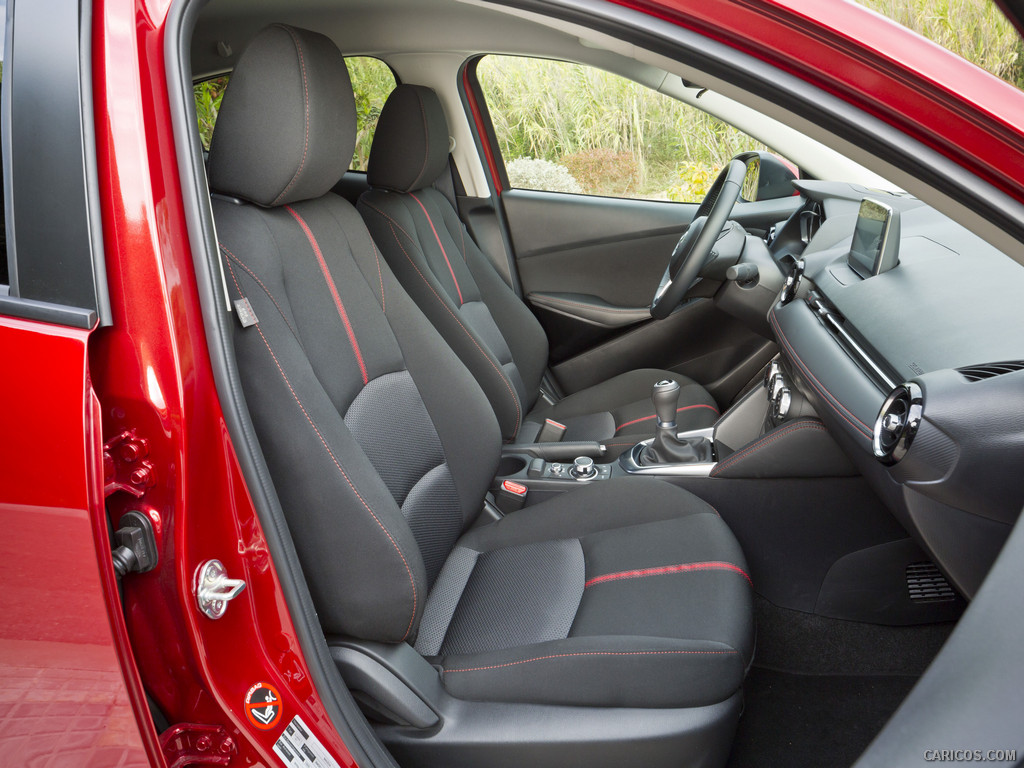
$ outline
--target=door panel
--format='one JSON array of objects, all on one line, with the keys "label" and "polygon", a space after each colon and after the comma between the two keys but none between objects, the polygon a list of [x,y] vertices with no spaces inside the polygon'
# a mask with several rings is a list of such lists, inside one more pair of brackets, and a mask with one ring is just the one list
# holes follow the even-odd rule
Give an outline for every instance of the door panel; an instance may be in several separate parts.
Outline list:
[{"label": "door panel", "polygon": [[[691,303],[664,321],[643,320],[634,310],[649,305],[676,241],[697,209],[697,205],[512,189],[501,194],[525,297],[549,334],[552,369],[567,394],[640,366],[669,369],[690,377],[709,387],[722,404],[727,404],[770,355],[770,344],[706,300]],[[762,230],[786,217],[799,205],[800,197],[736,205],[734,218],[753,231]],[[604,304],[606,312],[636,320],[632,325],[595,322],[581,307],[553,305],[551,295],[572,294],[579,305]]]},{"label": "door panel", "polygon": [[98,412],[89,387],[86,353],[88,331],[0,316],[0,357],[9,364],[0,382],[4,424],[0,439],[0,529],[4,530],[0,545],[0,616],[0,674],[5,682],[8,702],[0,730],[0,751],[5,765],[150,765],[119,658],[96,548],[107,542],[93,537],[103,517]]},{"label": "door panel", "polygon": [[514,189],[501,194],[525,296],[533,292],[566,292],[595,295],[612,305],[641,306],[649,304],[667,263],[672,248],[696,210],[697,205],[588,196]]}]

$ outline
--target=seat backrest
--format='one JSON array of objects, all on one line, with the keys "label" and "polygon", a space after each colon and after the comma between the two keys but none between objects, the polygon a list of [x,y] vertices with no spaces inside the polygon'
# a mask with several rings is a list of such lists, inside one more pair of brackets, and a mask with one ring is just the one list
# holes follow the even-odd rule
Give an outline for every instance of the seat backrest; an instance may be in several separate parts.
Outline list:
[{"label": "seat backrest", "polygon": [[378,120],[368,164],[368,190],[357,205],[389,264],[405,288],[474,375],[494,408],[505,439],[515,437],[523,418],[536,401],[548,354],[547,338],[537,319],[502,279],[472,239],[448,199],[430,185],[443,173],[448,173],[449,131],[441,104],[434,90],[420,85],[401,85],[392,92]]},{"label": "seat backrest", "polygon": [[326,36],[276,24],[259,33],[240,58],[223,100],[211,147],[209,167],[215,217],[229,288],[236,306],[235,351],[248,406],[325,632],[388,642],[414,639],[428,590],[459,535],[477,513],[497,463],[500,440],[494,414],[475,381],[403,290],[378,252],[360,216],[350,204],[328,191],[344,173],[356,141],[353,93],[342,55]]}]

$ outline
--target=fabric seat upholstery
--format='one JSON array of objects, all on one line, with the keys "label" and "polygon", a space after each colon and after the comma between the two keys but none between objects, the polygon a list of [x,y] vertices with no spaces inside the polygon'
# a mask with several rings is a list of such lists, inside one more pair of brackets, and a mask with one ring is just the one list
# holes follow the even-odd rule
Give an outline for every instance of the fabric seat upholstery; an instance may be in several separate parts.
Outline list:
[{"label": "fabric seat upholstery", "polygon": [[654,419],[650,398],[653,383],[672,377],[682,385],[678,425],[682,431],[712,426],[719,414],[716,402],[703,387],[684,376],[663,370],[645,369],[622,374],[549,405],[538,398],[548,353],[547,339],[536,317],[504,282],[470,236],[448,199],[430,184],[447,171],[448,128],[440,102],[432,89],[417,85],[400,85],[391,93],[378,121],[369,160],[368,181],[372,188],[361,197],[358,206],[385,257],[401,282],[477,379],[494,408],[505,439],[531,442],[546,417],[566,424],[565,440],[603,440],[613,449],[632,445],[636,440],[613,440],[624,435],[646,436],[653,433]]},{"label": "fabric seat upholstery", "polygon": [[725,699],[737,689],[754,652],[751,628],[752,592],[740,548],[713,508],[667,483],[624,480],[601,487],[591,486],[525,510],[463,535],[445,566],[426,605],[416,649],[442,666],[444,685],[453,695],[467,699],[625,707],[687,707]]},{"label": "fabric seat upholstery", "polygon": [[[328,37],[276,24],[259,33],[242,54],[225,95],[210,152],[209,175],[221,254],[235,307],[234,342],[245,398],[326,635],[414,648],[439,666],[444,690],[472,711],[472,702],[499,702],[510,707],[549,706],[662,708],[685,720],[692,711],[700,726],[680,726],[681,744],[700,744],[700,765],[727,752],[745,668],[753,651],[751,593],[742,554],[730,531],[712,509],[685,491],[656,480],[622,479],[570,493],[493,523],[471,528],[499,460],[501,436],[494,411],[475,379],[403,289],[352,206],[328,191],[344,171],[356,137],[353,96],[342,56]],[[473,733],[489,764],[521,762],[505,736]],[[430,749],[438,734],[416,733],[411,750]]]}]

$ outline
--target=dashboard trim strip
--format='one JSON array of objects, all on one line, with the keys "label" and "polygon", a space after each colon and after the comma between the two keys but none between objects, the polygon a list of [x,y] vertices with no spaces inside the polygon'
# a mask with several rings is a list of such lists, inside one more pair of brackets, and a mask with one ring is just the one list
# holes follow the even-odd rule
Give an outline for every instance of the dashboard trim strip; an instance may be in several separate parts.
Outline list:
[{"label": "dashboard trim strip", "polygon": [[794,362],[801,371],[810,378],[809,382],[841,418],[845,421],[865,438],[871,441],[873,434],[871,428],[848,409],[818,380],[799,356],[795,349],[789,341],[776,317],[774,307],[769,314],[769,320],[779,340]]}]

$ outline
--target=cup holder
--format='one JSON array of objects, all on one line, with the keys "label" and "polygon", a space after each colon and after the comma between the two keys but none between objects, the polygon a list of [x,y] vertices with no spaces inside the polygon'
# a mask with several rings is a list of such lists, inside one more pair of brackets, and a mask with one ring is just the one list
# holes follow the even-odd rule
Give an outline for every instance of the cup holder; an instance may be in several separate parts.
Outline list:
[{"label": "cup holder", "polygon": [[503,477],[511,476],[525,469],[528,463],[525,458],[518,456],[506,456],[501,458],[497,469],[496,476]]}]

